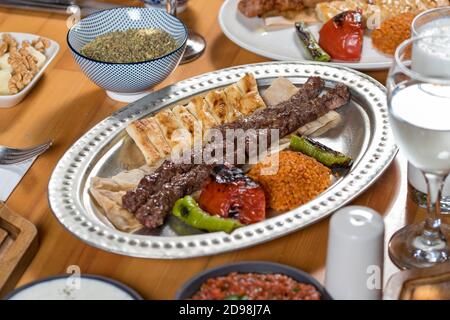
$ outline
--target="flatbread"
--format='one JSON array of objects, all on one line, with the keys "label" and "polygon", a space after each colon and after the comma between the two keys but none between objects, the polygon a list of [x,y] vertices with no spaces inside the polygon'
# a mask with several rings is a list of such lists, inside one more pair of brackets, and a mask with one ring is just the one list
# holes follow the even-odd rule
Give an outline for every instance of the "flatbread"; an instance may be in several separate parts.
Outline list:
[{"label": "flatbread", "polygon": [[196,141],[202,141],[202,128],[203,124],[192,114],[188,111],[186,107],[181,105],[177,105],[171,110],[177,118],[184,126],[189,132],[191,135],[191,145]]},{"label": "flatbread", "polygon": [[126,130],[129,135],[135,142],[143,154],[147,164],[152,164],[158,161],[161,157],[161,155],[155,147],[150,140],[148,136],[148,127],[144,125],[141,121],[135,121],[126,128]]},{"label": "flatbread", "polygon": [[[167,156],[170,155],[171,150],[171,146],[170,146],[161,130],[160,126],[154,117],[150,117],[152,118],[147,118],[135,121],[140,123],[147,128],[146,134],[148,138],[158,151],[160,155],[160,159]],[[153,163],[146,163],[153,166]]]},{"label": "flatbread", "polygon": [[239,103],[239,111],[245,116],[251,115],[252,113],[258,109],[267,107],[266,106],[266,105],[261,97],[257,91],[253,91],[246,93],[241,99]]},{"label": "flatbread", "polygon": [[257,83],[252,73],[248,73],[237,82],[222,89],[218,89],[208,92],[205,97],[196,96],[185,106],[178,105],[171,109],[162,110],[152,117],[138,120],[129,125],[127,131],[143,154],[147,164],[152,165],[158,163],[172,155],[178,155],[181,151],[193,146],[195,141],[200,141],[210,128],[222,124],[231,122],[243,116],[249,115],[257,109],[266,106],[258,91]]},{"label": "flatbread", "polygon": [[227,103],[226,96],[224,90],[215,90],[209,92],[205,97],[205,99],[208,104],[209,109],[211,114],[215,117],[219,124],[227,123],[232,122],[241,117],[243,115],[231,105]]},{"label": "flatbread", "polygon": [[233,118],[234,116],[229,117],[229,112],[234,114],[234,110],[227,105],[224,92],[221,90],[213,90],[208,93],[205,97],[208,106],[208,110],[209,110],[211,114],[220,125],[224,123],[229,122],[228,118]]},{"label": "flatbread", "polygon": [[151,173],[155,169],[147,166],[145,166],[140,168],[122,172],[111,178],[107,178],[93,177],[91,180],[90,193],[102,210],[108,220],[119,230],[127,232],[135,232],[143,227],[132,213],[129,212],[122,207],[122,198],[126,191],[136,188],[140,180],[147,174]]},{"label": "flatbread", "polygon": [[248,73],[236,83],[237,88],[240,90],[243,95],[250,92],[256,92],[258,91],[256,79],[254,78],[253,74]]},{"label": "flatbread", "polygon": [[239,106],[241,98],[243,94],[239,88],[236,84],[234,84],[225,88],[224,91],[227,105],[236,110],[240,113],[242,114],[240,111],[240,106]]},{"label": "flatbread", "polygon": [[332,110],[315,120],[306,124],[296,131],[298,134],[316,137],[321,135],[328,131],[329,129],[333,128],[338,124],[339,124],[341,120],[341,116],[336,111]]},{"label": "flatbread", "polygon": [[191,147],[191,142],[192,138],[190,133],[178,119],[170,109],[166,109],[159,112],[153,117],[158,123],[163,134],[166,140],[169,144],[173,152],[178,153]]},{"label": "flatbread", "polygon": [[275,106],[284,101],[287,100],[286,97],[290,97],[288,99],[296,93],[299,89],[291,82],[287,79],[283,77],[279,77],[273,81],[269,88],[262,92],[262,97],[268,106]]},{"label": "flatbread", "polygon": [[248,73],[241,79],[235,84],[229,86],[224,89],[224,91],[226,98],[226,102],[230,108],[234,109],[244,116],[247,116],[253,113],[257,109],[266,107],[264,101],[259,94],[256,81],[253,75]]},{"label": "flatbread", "polygon": [[187,106],[188,111],[192,114],[203,124],[202,128],[204,133],[211,128],[217,125],[218,125],[218,123],[216,119],[210,114],[208,110],[208,106],[205,100],[201,97],[194,97],[189,103]]}]

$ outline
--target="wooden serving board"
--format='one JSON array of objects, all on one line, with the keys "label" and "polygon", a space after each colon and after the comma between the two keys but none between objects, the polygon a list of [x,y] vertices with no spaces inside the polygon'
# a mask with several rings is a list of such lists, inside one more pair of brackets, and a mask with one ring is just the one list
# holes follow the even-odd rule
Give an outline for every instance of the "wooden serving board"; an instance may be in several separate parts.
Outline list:
[{"label": "wooden serving board", "polygon": [[37,251],[38,247],[37,229],[33,224],[19,215],[10,211],[1,201],[0,204],[0,298],[12,290],[33,258]]}]

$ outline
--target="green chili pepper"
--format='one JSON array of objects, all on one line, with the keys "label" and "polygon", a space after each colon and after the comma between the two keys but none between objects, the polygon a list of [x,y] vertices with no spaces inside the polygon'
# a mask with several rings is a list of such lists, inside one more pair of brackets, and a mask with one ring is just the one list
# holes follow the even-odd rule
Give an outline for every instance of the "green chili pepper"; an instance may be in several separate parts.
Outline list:
[{"label": "green chili pepper", "polygon": [[330,55],[321,48],[312,34],[307,29],[303,22],[296,22],[295,25],[296,32],[298,37],[301,41],[313,60],[318,61],[327,62],[331,60]]},{"label": "green chili pepper", "polygon": [[211,232],[222,231],[230,233],[235,229],[240,227],[243,225],[240,222],[234,219],[228,219],[210,215],[206,212],[202,210],[194,199],[190,196],[186,196],[178,200],[177,200],[172,210],[173,215],[177,217],[187,224],[195,228],[202,229]]},{"label": "green chili pepper", "polygon": [[301,137],[296,135],[292,135],[290,142],[290,148],[295,151],[297,151],[314,158],[326,166],[334,168],[335,167],[350,167],[352,162],[351,158],[339,152],[335,151],[324,145],[318,142],[306,137]]},{"label": "green chili pepper", "polygon": [[248,296],[245,295],[241,296],[235,295],[232,295],[225,297],[224,300],[249,300]]}]

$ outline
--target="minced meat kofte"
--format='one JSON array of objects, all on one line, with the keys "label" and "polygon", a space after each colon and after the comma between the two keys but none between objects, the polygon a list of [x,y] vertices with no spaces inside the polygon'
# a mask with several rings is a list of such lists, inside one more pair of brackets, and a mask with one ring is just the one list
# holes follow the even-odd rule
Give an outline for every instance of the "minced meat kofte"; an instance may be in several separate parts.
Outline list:
[{"label": "minced meat kofte", "polygon": [[209,279],[203,283],[200,290],[191,298],[195,300],[320,300],[321,296],[317,289],[313,286],[309,284],[301,283],[285,275],[279,274],[271,274],[241,273],[233,272],[228,275]]}]

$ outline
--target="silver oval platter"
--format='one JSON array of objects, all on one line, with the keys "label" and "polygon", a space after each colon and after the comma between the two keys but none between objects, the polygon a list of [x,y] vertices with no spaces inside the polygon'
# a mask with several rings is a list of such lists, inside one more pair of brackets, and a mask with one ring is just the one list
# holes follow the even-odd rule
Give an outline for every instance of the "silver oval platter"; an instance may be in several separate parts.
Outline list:
[{"label": "silver oval platter", "polygon": [[[49,201],[56,218],[73,234],[90,245],[112,252],[129,256],[170,259],[210,255],[255,245],[290,233],[303,228],[327,216],[359,195],[375,181],[388,166],[397,152],[388,119],[385,90],[383,86],[368,76],[348,68],[312,62],[271,62],[236,67],[212,72],[183,81],[152,93],[140,100],[120,110],[99,123],[78,140],[63,156],[54,170],[49,183]],[[106,219],[89,194],[89,181],[93,176],[110,177],[126,169],[135,168],[143,164],[143,160],[133,155],[140,153],[127,135],[125,129],[129,123],[173,104],[186,102],[193,96],[203,94],[207,91],[234,83],[248,72],[252,72],[257,80],[260,91],[268,87],[275,78],[284,76],[297,85],[304,83],[309,76],[321,76],[330,87],[335,82],[342,82],[351,89],[352,101],[338,111],[344,119],[338,127],[332,129],[317,140],[349,155],[355,160],[351,170],[315,199],[300,207],[257,223],[240,228],[229,234],[222,232],[208,233],[180,232],[170,221],[163,227],[148,233],[127,233],[116,230]]]}]

